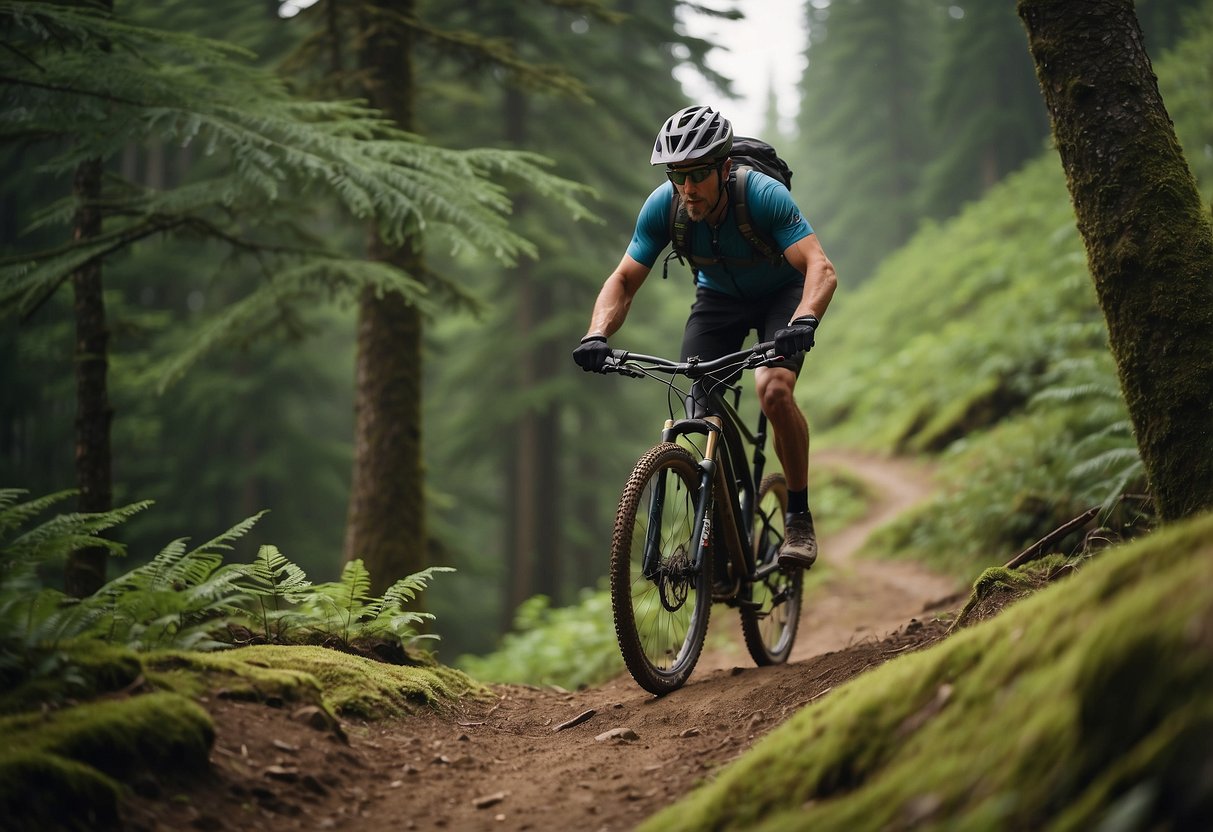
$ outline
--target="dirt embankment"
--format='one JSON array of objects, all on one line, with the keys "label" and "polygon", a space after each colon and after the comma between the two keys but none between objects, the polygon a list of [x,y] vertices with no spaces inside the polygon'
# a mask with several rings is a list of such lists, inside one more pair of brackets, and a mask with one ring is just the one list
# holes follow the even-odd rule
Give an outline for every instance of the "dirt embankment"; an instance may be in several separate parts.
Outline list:
[{"label": "dirt embankment", "polygon": [[[660,700],[640,690],[627,675],[597,688],[574,692],[518,686],[496,687],[493,701],[464,703],[454,710],[399,721],[345,725],[345,740],[264,705],[210,700],[217,730],[212,777],[182,794],[150,782],[128,813],[133,828],[238,830],[248,828],[394,830],[509,830],[615,832],[628,829],[690,791],[803,706],[872,666],[943,637],[946,628],[930,614],[959,605],[956,583],[911,564],[858,560],[852,555],[874,529],[927,496],[929,475],[913,463],[850,455],[815,455],[815,464],[845,467],[870,483],[878,499],[866,519],[821,542],[821,558],[832,565],[826,585],[809,596],[791,663],[780,667],[755,669],[742,649],[719,648],[705,655],[686,687]],[[736,618],[723,608],[713,619],[713,631],[737,629]]]}]

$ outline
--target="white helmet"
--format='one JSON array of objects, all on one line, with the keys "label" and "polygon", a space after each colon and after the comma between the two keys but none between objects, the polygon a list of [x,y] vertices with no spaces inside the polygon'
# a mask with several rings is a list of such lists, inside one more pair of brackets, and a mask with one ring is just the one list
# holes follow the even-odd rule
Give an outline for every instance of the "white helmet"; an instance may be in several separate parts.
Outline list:
[{"label": "white helmet", "polygon": [[723,160],[732,148],[733,134],[731,122],[708,106],[698,105],[683,108],[666,120],[657,137],[650,161],[652,165],[669,165],[698,160],[717,161]]}]

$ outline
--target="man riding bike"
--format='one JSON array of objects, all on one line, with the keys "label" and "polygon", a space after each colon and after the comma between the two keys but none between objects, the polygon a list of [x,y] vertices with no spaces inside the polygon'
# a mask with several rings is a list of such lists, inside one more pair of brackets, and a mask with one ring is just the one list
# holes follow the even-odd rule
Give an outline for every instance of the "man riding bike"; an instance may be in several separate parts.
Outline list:
[{"label": "man riding bike", "polygon": [[671,243],[671,199],[680,199],[690,225],[685,234],[695,272],[696,295],[684,333],[680,357],[708,360],[739,350],[750,330],[756,330],[760,341],[773,340],[784,362],[755,371],[758,402],[773,428],[774,446],[788,485],[788,511],[785,521],[785,541],[779,555],[779,566],[809,568],[817,557],[817,544],[808,502],[808,424],[794,398],[795,381],[837,284],[834,268],[786,187],[774,178],[751,170],[745,180],[745,197],[753,227],[775,241],[782,258],[758,257],[737,223],[728,183],[733,171],[733,130],[730,122],[709,106],[690,106],[667,118],[657,137],[650,163],[665,166],[668,180],[651,192],[640,212],[631,242],[617,267],[605,281],[594,304],[589,329],[572,356],[585,371],[601,371],[611,351],[606,340],[622,326],[636,294],[664,249]]}]

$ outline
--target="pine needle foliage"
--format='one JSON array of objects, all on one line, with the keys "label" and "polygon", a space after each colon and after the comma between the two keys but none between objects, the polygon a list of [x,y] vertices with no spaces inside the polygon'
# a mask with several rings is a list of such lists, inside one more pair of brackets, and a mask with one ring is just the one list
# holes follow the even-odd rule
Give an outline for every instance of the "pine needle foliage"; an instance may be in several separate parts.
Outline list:
[{"label": "pine needle foliage", "polygon": [[247,536],[265,512],[247,518],[211,540],[191,548],[184,537],[169,542],[148,562],[112,580],[93,595],[79,600],[42,585],[38,570],[63,562],[73,551],[100,544],[117,554],[125,552],[121,544],[98,537],[98,532],[116,526],[151,505],[145,501],[100,514],[59,514],[26,530],[43,513],[72,495],[69,491],[31,499],[20,489],[0,489],[0,684],[7,688],[37,679],[55,679],[69,690],[83,681],[65,646],[93,640],[140,650],[169,649],[212,651],[254,641],[284,644],[323,643],[350,650],[357,640],[388,641],[405,651],[434,636],[419,632],[433,615],[408,608],[438,572],[454,570],[435,567],[401,579],[379,598],[369,595],[370,576],[360,560],[347,564],[340,581],[313,585],[303,570],[271,545],[262,545],[251,563],[224,563],[235,543]]},{"label": "pine needle foliage", "polygon": [[[434,146],[397,128],[381,114],[358,101],[312,101],[293,97],[278,77],[254,64],[252,54],[227,43],[124,23],[122,1],[113,15],[93,6],[0,0],[0,23],[7,35],[0,53],[0,143],[48,143],[58,151],[39,171],[49,177],[66,175],[88,159],[112,160],[127,148],[153,142],[189,149],[207,163],[193,165],[190,180],[170,189],[151,188],[108,175],[96,206],[105,217],[101,233],[93,238],[0,258],[0,311],[30,317],[76,270],[157,236],[210,241],[230,251],[232,260],[248,264],[257,280],[249,292],[207,326],[192,349],[166,368],[166,383],[218,343],[277,327],[296,304],[395,292],[422,304],[429,295],[459,299],[463,292],[431,275],[411,275],[385,264],[369,264],[350,257],[310,231],[316,204],[338,204],[347,215],[374,223],[385,242],[398,244],[417,231],[456,253],[471,251],[508,263],[535,253],[535,246],[509,228],[510,188],[519,182],[578,217],[589,216],[581,202],[590,191],[549,173],[550,162],[538,154],[485,148],[459,151]],[[68,196],[35,212],[26,231],[66,225],[82,206],[77,198]]]}]

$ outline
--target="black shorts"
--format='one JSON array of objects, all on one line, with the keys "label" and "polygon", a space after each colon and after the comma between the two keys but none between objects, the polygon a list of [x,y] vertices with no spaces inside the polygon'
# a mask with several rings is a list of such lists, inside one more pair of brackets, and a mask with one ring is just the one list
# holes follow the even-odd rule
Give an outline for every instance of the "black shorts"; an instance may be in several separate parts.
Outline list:
[{"label": "black shorts", "polygon": [[[752,300],[744,300],[698,286],[696,296],[687,322],[681,352],[681,361],[696,356],[703,360],[709,360],[739,350],[748,345],[746,340],[752,330],[758,334],[755,342],[771,341],[777,330],[785,327],[792,318],[802,298],[804,282],[800,281],[763,298]],[[773,365],[787,368],[798,374],[804,362],[804,352],[796,357]]]}]

